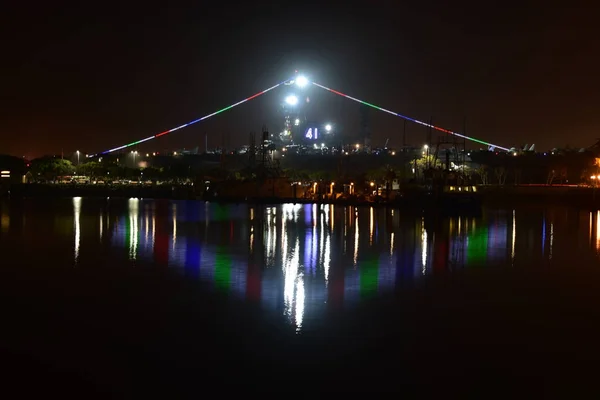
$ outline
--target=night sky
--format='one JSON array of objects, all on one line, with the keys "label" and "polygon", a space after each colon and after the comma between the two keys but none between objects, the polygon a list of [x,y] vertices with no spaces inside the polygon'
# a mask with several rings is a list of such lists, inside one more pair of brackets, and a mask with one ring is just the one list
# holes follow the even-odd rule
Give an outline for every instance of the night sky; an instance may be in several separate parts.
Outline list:
[{"label": "night sky", "polygon": [[[78,150],[94,153],[152,135],[220,109],[290,77],[298,69],[317,82],[400,113],[461,132],[466,117],[467,134],[507,147],[536,143],[538,150],[568,145],[580,147],[592,145],[600,134],[600,51],[599,6],[569,4],[568,8],[543,4],[495,2],[418,1],[413,4],[399,1],[339,2],[324,7],[325,2],[277,2],[267,6],[251,6],[249,2],[223,2],[226,6],[201,1],[152,3],[110,2],[53,3],[48,5],[18,1],[0,11],[0,37],[2,52],[0,71],[0,152],[29,157]],[[206,133],[211,146],[221,145],[225,136],[233,146],[247,143],[249,131],[259,132],[264,123],[273,133],[282,130],[278,106],[289,89],[284,87],[209,120],[146,144],[138,150],[147,151],[203,146]],[[350,136],[359,132],[359,104],[310,86],[311,118],[341,125]],[[371,116],[374,145],[381,145],[389,137],[391,147],[401,145],[403,120],[373,110]],[[408,124],[408,143],[423,145],[427,131],[418,125]]]}]

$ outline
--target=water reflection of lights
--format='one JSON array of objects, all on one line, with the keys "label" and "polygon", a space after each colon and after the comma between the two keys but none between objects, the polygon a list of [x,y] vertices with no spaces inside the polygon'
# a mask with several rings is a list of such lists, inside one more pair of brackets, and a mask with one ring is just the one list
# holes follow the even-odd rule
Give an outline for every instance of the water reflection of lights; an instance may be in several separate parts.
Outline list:
[{"label": "water reflection of lights", "polygon": [[315,215],[316,209],[316,204],[313,207],[313,219],[312,234],[310,240],[310,254],[308,263],[310,272],[314,275],[316,273],[317,255],[317,245],[318,241],[317,230]]},{"label": "water reflection of lights", "polygon": [[129,225],[130,229],[129,236],[129,255],[130,259],[135,260],[137,257],[138,243],[139,227],[138,223],[139,207],[139,199],[135,198],[130,198],[128,203],[129,209]]},{"label": "water reflection of lights", "polygon": [[267,236],[266,240],[267,252],[267,258],[271,260],[273,259],[275,255],[277,234],[276,231],[276,226],[274,222],[274,217],[271,216],[271,209],[267,207],[267,216],[266,220],[267,226]]},{"label": "water reflection of lights", "polygon": [[172,208],[172,222],[173,226],[172,243],[172,247],[173,251],[174,251],[176,247],[177,237],[177,205],[173,203]]},{"label": "water reflection of lights", "polygon": [[101,241],[103,238],[103,214],[104,213],[100,212],[99,221],[99,237]]},{"label": "water reflection of lights", "polygon": [[354,223],[355,227],[354,244],[354,253],[353,264],[355,268],[356,268],[358,261],[359,241],[359,228],[358,211],[355,215],[355,219]]},{"label": "water reflection of lights", "polygon": [[428,245],[427,240],[428,238],[427,231],[424,225],[424,218],[422,218],[421,225],[422,233],[421,238],[422,244],[421,242],[422,252],[421,256],[422,260],[422,274],[424,275],[426,274],[427,258],[427,247]]},{"label": "water reflection of lights", "polygon": [[305,292],[303,276],[304,275],[300,274],[298,279],[296,292],[295,315],[296,332],[298,333],[301,331],[303,322],[305,303]]},{"label": "water reflection of lights", "polygon": [[327,219],[331,221],[330,225],[330,229],[333,233],[334,228],[335,214],[335,212],[334,205],[332,203],[330,206],[330,217]]},{"label": "water reflection of lights", "polygon": [[[286,216],[285,218],[286,207],[284,205],[284,214],[282,219],[281,217],[281,231],[282,239],[281,237],[282,255],[282,259],[285,260],[287,259],[288,243],[288,238],[286,226],[287,220]],[[283,269],[285,274],[285,265],[282,265],[282,269]]]},{"label": "water reflection of lights", "polygon": [[328,281],[331,257],[330,250],[330,244],[331,238],[329,230],[326,229],[329,219],[328,210],[325,210],[325,207],[330,208],[326,206],[323,206],[323,215],[321,219],[320,230],[319,234],[321,238],[319,252],[321,256],[320,264],[323,265],[324,270],[324,274],[325,284],[327,285]]},{"label": "water reflection of lights", "polygon": [[154,212],[153,211],[152,220],[152,248],[154,248],[156,235],[155,237],[156,231],[156,216]]},{"label": "water reflection of lights", "polygon": [[[490,221],[478,220],[481,232],[474,239],[471,234],[477,222],[465,217],[450,219],[441,233],[435,224],[430,228],[420,216],[415,219],[396,212],[390,224],[390,212],[375,214],[375,209],[348,207],[334,211],[332,206],[316,205],[316,221],[314,205],[281,205],[275,211],[261,207],[254,207],[254,222],[249,222],[250,210],[242,206],[230,207],[242,211],[240,219],[230,218],[226,222],[213,220],[206,232],[202,225],[178,223],[194,217],[187,203],[177,203],[177,214],[172,202],[168,205],[166,217],[149,202],[131,198],[128,213],[119,218],[108,219],[104,209],[101,221],[104,237],[128,249],[132,259],[148,260],[182,269],[187,275],[193,266],[197,272],[194,276],[204,281],[217,279],[231,287],[231,293],[236,296],[252,295],[255,300],[268,303],[270,309],[285,313],[291,328],[304,331],[310,315],[323,312],[326,308],[360,301],[365,293],[386,290],[400,279],[407,283],[440,269],[440,263],[452,262],[464,264],[468,256],[473,266],[485,249],[496,252],[493,259],[507,260],[507,250],[511,248],[508,215],[500,219],[492,217]],[[248,242],[238,247],[225,232],[243,232]],[[206,217],[200,204],[199,218],[221,218],[215,215],[215,205],[210,205]],[[592,222],[600,221],[600,214],[595,214]],[[553,235],[552,225],[545,233]],[[155,247],[153,230],[158,235]],[[213,234],[224,229],[224,235]],[[232,259],[227,262],[223,261],[226,255]],[[474,240],[484,236],[490,240]],[[342,253],[342,248],[347,246],[349,251]],[[513,212],[513,233],[516,217]],[[370,232],[369,240],[365,234],[368,228]],[[339,226],[332,230],[334,222]],[[444,247],[444,240],[450,240]]]},{"label": "water reflection of lights", "polygon": [[305,297],[304,280],[303,274],[300,270],[299,257],[299,239],[296,239],[296,243],[293,251],[283,260],[284,270],[284,314],[294,322],[297,332],[301,331],[303,321]]},{"label": "water reflection of lights", "polygon": [[[263,207],[254,207],[254,221],[249,221],[250,211],[244,206],[229,206],[226,217],[215,215],[216,205],[208,205],[206,216],[202,205],[193,207],[188,203],[177,202],[177,214],[173,204],[132,199],[110,217],[103,207],[100,219],[101,235],[133,258],[176,267],[190,278],[219,283],[219,288],[228,287],[232,295],[243,296],[266,305],[280,316],[284,311],[289,328],[304,332],[318,314],[325,314],[330,307],[347,307],[362,300],[365,294],[390,290],[395,285],[412,284],[426,275],[440,270],[445,265],[469,266],[485,260],[507,262],[511,246],[515,252],[516,212],[512,213],[512,233],[509,213],[487,213],[485,219],[455,218],[442,225],[429,224],[429,220],[396,212],[390,222],[391,211],[374,213],[374,209],[348,207],[316,206],[318,220],[314,220],[314,205],[282,205],[274,212]],[[84,233],[78,225],[82,199],[73,199],[74,221],[66,220],[67,240],[70,244],[75,233],[75,258],[79,253],[79,243]],[[546,249],[560,243],[553,240],[554,228],[549,217],[546,221]],[[600,230],[592,233],[592,241],[597,241],[600,254]],[[600,225],[600,213],[593,212],[591,223]],[[203,218],[214,219],[205,232]],[[233,210],[241,210],[239,218],[232,218]],[[239,245],[229,235],[229,231],[238,232],[234,236]],[[476,221],[480,229],[473,234]],[[366,233],[367,228],[372,232],[368,240]],[[240,236],[245,236],[246,243],[241,243]],[[341,251],[347,245],[347,253]]]},{"label": "water reflection of lights", "polygon": [[373,243],[374,224],[374,211],[373,207],[370,207],[370,212],[369,221],[370,231],[369,242],[371,246]]},{"label": "water reflection of lights", "polygon": [[73,201],[74,219],[74,258],[76,263],[79,258],[80,247],[81,233],[80,223],[81,205],[82,201],[81,197],[74,197],[72,203]]},{"label": "water reflection of lights", "polygon": [[148,242],[149,244],[149,227],[150,223],[149,219],[149,215],[148,210],[146,205],[145,214],[145,238],[144,240],[147,246]]},{"label": "water reflection of lights", "polygon": [[511,258],[513,263],[514,263],[515,257],[515,253],[516,233],[516,212],[517,211],[513,210],[512,217],[512,237],[511,254]]}]

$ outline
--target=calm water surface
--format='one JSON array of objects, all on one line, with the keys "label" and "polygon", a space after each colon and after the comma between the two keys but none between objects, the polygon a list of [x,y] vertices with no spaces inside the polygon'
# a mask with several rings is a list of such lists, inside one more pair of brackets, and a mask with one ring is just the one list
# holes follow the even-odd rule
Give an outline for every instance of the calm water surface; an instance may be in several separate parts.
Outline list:
[{"label": "calm water surface", "polygon": [[600,213],[565,209],[532,208],[512,210],[486,210],[481,218],[461,217],[446,218],[406,214],[399,210],[323,205],[286,205],[271,206],[222,205],[191,201],[127,200],[74,198],[54,201],[31,200],[0,204],[0,252],[5,260],[26,260],[35,256],[39,263],[40,255],[52,260],[52,264],[80,268],[102,257],[121,268],[156,266],[175,270],[189,279],[209,284],[213,289],[247,301],[261,303],[265,309],[285,316],[291,330],[299,332],[319,323],[330,309],[350,309],[362,301],[409,286],[415,285],[431,276],[467,268],[539,268],[539,273],[544,275],[544,268],[556,262],[568,267],[575,253],[578,259],[598,265],[597,255],[600,248]]}]

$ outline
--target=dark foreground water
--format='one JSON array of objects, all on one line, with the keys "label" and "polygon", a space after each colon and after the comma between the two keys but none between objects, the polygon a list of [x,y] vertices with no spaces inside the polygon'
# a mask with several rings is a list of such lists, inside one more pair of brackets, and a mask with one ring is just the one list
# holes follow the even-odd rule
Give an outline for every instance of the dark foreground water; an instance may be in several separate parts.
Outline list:
[{"label": "dark foreground water", "polygon": [[535,208],[485,211],[481,218],[405,214],[400,210],[291,204],[274,207],[131,199],[127,200],[74,198],[70,200],[6,202],[0,205],[0,247],[2,310],[0,341],[5,378],[20,390],[66,391],[83,397],[150,394],[185,395],[270,391],[290,393],[325,391],[400,391],[410,384],[436,391],[482,383],[494,386],[529,383],[542,387],[567,379],[582,380],[597,373],[600,303],[600,214],[567,209]]}]

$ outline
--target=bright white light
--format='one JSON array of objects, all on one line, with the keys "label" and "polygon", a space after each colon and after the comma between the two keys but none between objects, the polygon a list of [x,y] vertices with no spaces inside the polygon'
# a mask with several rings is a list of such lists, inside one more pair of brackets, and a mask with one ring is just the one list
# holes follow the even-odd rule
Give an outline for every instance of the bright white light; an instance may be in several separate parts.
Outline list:
[{"label": "bright white light", "polygon": [[75,262],[79,262],[79,257],[81,237],[80,217],[81,213],[81,209],[82,197],[74,197],[72,201],[73,202],[74,216],[74,237],[75,235],[74,242],[74,256]]},{"label": "bright white light", "polygon": [[295,119],[294,125],[295,124],[297,127],[300,123],[300,119]]},{"label": "bright white light", "polygon": [[285,100],[287,104],[292,105],[292,106],[297,104],[298,103],[298,99],[295,95],[291,95],[287,97],[286,98]]},{"label": "bright white light", "polygon": [[295,81],[298,86],[302,88],[303,87],[304,87],[309,83],[307,78],[303,76],[299,76]]},{"label": "bright white light", "polygon": [[327,124],[325,127],[326,131],[329,132],[331,131],[332,127],[330,124]]}]

